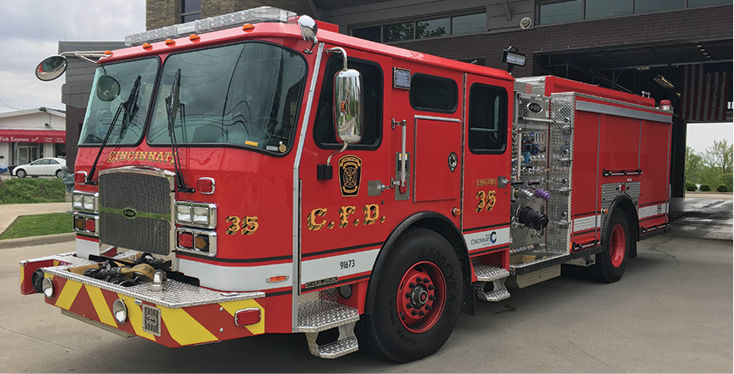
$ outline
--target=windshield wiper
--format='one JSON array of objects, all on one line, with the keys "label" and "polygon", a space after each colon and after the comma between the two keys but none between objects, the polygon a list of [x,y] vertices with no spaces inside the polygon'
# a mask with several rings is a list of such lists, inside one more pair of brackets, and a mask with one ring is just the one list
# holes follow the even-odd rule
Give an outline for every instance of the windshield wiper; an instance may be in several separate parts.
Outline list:
[{"label": "windshield wiper", "polygon": [[174,126],[176,115],[181,105],[179,97],[180,89],[181,70],[180,68],[175,72],[174,81],[172,85],[170,95],[165,99],[167,115],[169,135],[171,139],[172,152],[174,161],[174,166],[176,174],[177,186],[177,191],[192,193],[196,191],[185,184],[181,170],[178,154],[178,148]]},{"label": "windshield wiper", "polygon": [[127,100],[119,105],[101,145],[94,162],[88,175],[85,184],[96,184],[92,179],[96,169],[97,163],[108,141],[114,127],[123,108],[125,112],[123,118],[123,129],[121,132],[120,139],[122,136],[122,131],[127,128],[127,126],[134,116],[137,111],[138,107],[136,102],[138,97],[141,78],[139,74],[134,83]]}]

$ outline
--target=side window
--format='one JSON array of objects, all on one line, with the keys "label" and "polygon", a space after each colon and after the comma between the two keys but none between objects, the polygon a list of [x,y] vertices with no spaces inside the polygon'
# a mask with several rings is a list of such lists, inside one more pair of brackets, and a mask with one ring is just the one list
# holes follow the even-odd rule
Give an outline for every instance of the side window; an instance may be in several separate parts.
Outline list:
[{"label": "side window", "polygon": [[413,109],[446,113],[452,113],[456,110],[458,103],[458,87],[456,82],[452,79],[416,73],[412,77],[409,97],[411,105]]},{"label": "side window", "polygon": [[[383,100],[382,89],[383,78],[381,68],[375,63],[349,57],[348,68],[358,70],[363,76],[364,102],[364,125],[365,131],[364,136],[360,144],[350,145],[350,149],[377,149],[381,143],[382,127],[382,104]],[[343,59],[338,55],[329,59],[327,63],[320,96],[316,112],[313,134],[315,142],[322,149],[336,149],[342,146],[336,139],[333,121],[333,101],[334,79],[335,74],[343,68]]]},{"label": "side window", "polygon": [[480,84],[473,84],[470,89],[469,102],[469,116],[468,120],[469,128],[468,141],[470,150],[474,153],[503,153],[506,148],[507,132],[507,91],[501,88]]},{"label": "side window", "polygon": [[51,159],[50,159],[46,161],[49,163],[47,164],[52,165],[59,164],[58,161]]}]

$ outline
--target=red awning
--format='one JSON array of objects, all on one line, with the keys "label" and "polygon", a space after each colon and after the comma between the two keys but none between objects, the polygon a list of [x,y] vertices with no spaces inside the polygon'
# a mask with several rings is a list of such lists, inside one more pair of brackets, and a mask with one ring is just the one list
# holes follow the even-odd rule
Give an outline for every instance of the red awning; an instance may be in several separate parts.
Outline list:
[{"label": "red awning", "polygon": [[32,143],[66,143],[66,136],[65,131],[39,130],[0,130],[0,142]]}]

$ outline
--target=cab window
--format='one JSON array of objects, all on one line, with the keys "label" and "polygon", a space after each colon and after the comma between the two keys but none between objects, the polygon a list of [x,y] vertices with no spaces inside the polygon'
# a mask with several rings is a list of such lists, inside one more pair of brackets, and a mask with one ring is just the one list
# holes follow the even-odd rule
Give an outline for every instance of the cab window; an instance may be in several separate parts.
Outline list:
[{"label": "cab window", "polygon": [[458,105],[458,88],[457,84],[453,79],[417,73],[412,76],[410,84],[411,84],[409,97],[411,106],[416,110],[420,110],[447,113],[453,113],[456,109]]},{"label": "cab window", "polygon": [[468,141],[470,150],[474,153],[503,153],[506,147],[507,135],[507,91],[501,88],[482,84],[473,84],[470,89],[469,102],[469,116],[468,120],[469,128]]},{"label": "cab window", "polygon": [[[382,72],[378,64],[368,61],[355,59],[350,57],[348,61],[348,68],[357,70],[362,74],[364,94],[364,125],[365,131],[362,141],[358,144],[350,145],[349,149],[377,149],[381,143],[382,103],[383,99],[382,90]],[[334,75],[343,68],[343,61],[341,55],[330,57],[326,65],[320,97],[316,109],[313,134],[316,145],[323,149],[332,149],[341,148],[342,144],[337,142],[334,128],[333,107]]]}]

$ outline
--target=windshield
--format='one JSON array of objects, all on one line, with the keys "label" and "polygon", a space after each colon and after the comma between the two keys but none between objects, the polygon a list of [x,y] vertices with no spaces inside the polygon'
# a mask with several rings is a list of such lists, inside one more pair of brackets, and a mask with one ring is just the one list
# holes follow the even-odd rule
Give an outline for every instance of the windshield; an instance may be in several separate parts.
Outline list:
[{"label": "windshield", "polygon": [[170,102],[179,103],[174,125],[175,136],[178,144],[228,144],[251,147],[284,154],[289,148],[298,116],[298,110],[305,84],[306,68],[305,60],[297,53],[279,46],[255,42],[239,44],[180,53],[169,56],[165,62],[148,139],[149,144],[170,144],[166,106],[166,99],[176,90],[170,90],[176,74],[180,68],[180,85],[177,98],[170,98]]},{"label": "windshield", "polygon": [[[107,144],[136,144],[142,136],[159,64],[159,60],[154,58],[97,66],[79,144],[101,144],[111,125],[116,113],[122,104],[129,100],[128,110],[123,109],[117,118]],[[139,87],[133,91],[135,80],[140,79]]]}]

